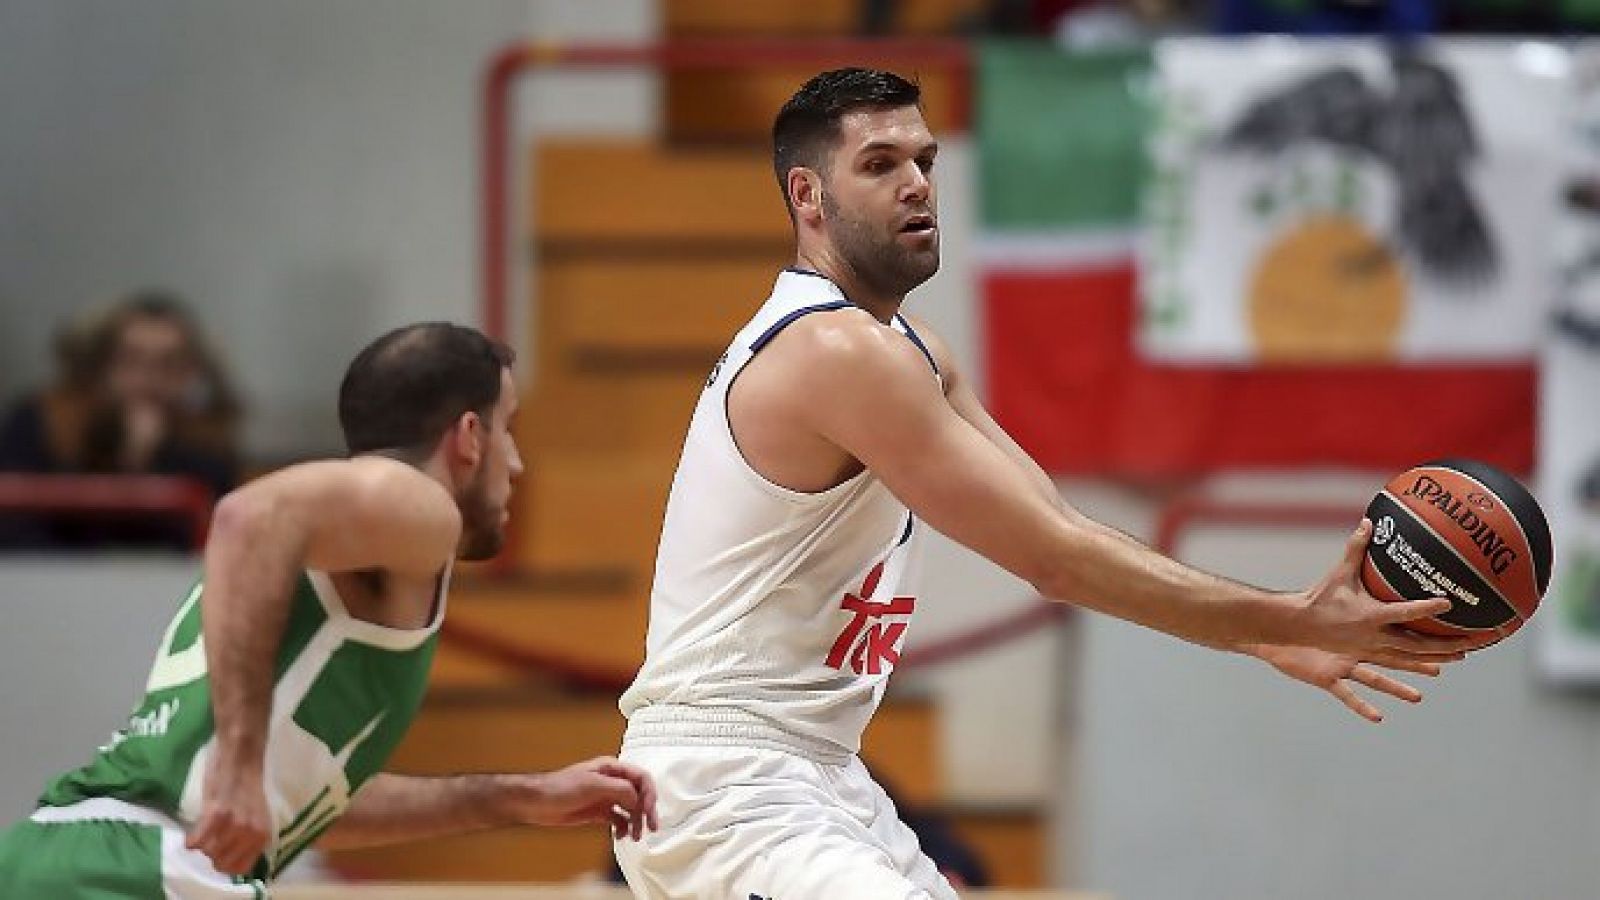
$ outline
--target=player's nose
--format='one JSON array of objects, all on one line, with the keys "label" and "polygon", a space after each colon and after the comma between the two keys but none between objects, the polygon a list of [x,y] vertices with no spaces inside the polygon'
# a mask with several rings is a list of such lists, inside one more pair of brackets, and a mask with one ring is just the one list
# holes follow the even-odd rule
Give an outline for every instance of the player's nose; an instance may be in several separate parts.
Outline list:
[{"label": "player's nose", "polygon": [[921,167],[913,162],[909,166],[909,177],[902,189],[901,196],[902,201],[914,203],[925,203],[929,198],[931,191],[931,180]]}]

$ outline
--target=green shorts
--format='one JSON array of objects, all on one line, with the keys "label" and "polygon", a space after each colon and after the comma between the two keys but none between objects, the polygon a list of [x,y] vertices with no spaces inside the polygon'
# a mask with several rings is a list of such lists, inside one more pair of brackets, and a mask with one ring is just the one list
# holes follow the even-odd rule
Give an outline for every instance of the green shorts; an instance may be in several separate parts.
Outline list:
[{"label": "green shorts", "polygon": [[185,834],[177,824],[160,813],[106,798],[98,798],[66,807],[50,807],[37,810],[33,816],[0,833],[0,897],[9,900],[264,900],[268,895],[264,882],[219,874],[203,854],[185,848]]}]

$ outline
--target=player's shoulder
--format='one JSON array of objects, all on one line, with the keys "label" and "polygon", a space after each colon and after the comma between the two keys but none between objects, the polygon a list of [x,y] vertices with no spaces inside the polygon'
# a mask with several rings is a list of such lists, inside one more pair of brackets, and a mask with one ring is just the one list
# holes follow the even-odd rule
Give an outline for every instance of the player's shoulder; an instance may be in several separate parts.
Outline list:
[{"label": "player's shoulder", "polygon": [[901,370],[926,372],[927,364],[920,352],[905,336],[859,307],[847,307],[808,315],[791,324],[780,338],[783,352],[800,359],[817,374],[884,374]]},{"label": "player's shoulder", "polygon": [[290,465],[267,477],[310,499],[321,497],[330,503],[350,503],[365,507],[380,507],[417,521],[431,520],[441,529],[459,528],[460,511],[449,491],[439,482],[414,466],[389,457],[369,454],[346,459],[315,460]]},{"label": "player's shoulder", "polygon": [[362,455],[338,462],[342,464],[348,477],[376,490],[402,492],[416,495],[419,499],[454,509],[455,505],[450,493],[441,483],[418,468],[405,462],[389,457],[378,455]]}]

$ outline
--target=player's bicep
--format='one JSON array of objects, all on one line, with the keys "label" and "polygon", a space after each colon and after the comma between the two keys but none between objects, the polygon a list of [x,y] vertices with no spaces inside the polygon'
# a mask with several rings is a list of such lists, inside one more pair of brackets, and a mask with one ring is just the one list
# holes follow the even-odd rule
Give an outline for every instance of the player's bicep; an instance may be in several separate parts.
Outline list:
[{"label": "player's bicep", "polygon": [[866,465],[905,504],[933,527],[1019,576],[1036,583],[1048,578],[1065,540],[1072,540],[1073,520],[1042,497],[1036,486],[1003,450],[955,412],[937,386],[922,358],[892,351],[826,366],[828,386],[816,393],[827,400],[816,405],[819,432]]}]

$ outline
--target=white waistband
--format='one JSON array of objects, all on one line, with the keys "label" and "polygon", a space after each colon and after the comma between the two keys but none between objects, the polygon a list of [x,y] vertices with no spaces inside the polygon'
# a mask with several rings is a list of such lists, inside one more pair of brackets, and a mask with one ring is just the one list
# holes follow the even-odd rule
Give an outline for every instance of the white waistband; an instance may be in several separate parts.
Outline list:
[{"label": "white waistband", "polygon": [[30,820],[39,823],[66,823],[99,820],[121,821],[182,831],[182,827],[177,821],[158,811],[109,797],[94,797],[70,805],[57,807],[47,806],[36,809],[30,816]]},{"label": "white waistband", "polygon": [[715,746],[758,747],[793,754],[823,765],[846,766],[855,754],[831,741],[786,730],[769,719],[736,707],[706,707],[666,704],[652,704],[638,709],[629,715],[623,746]]}]

